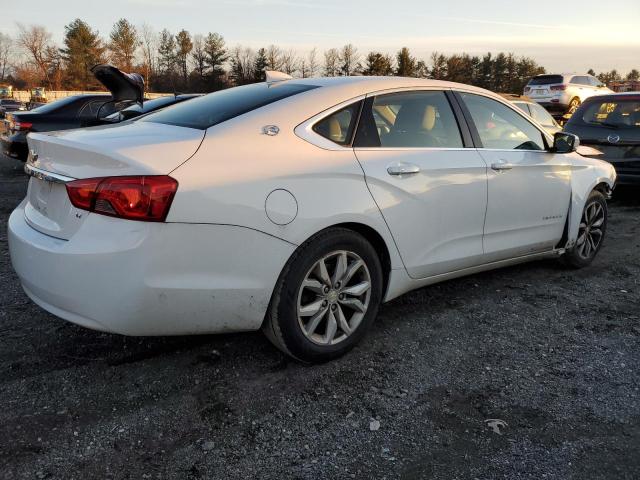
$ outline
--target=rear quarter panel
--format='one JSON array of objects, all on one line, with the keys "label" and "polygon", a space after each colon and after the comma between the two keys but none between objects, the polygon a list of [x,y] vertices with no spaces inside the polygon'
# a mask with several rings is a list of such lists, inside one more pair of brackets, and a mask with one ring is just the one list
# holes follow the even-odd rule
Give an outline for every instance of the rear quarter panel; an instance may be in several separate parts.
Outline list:
[{"label": "rear quarter panel", "polygon": [[[392,268],[403,268],[398,253],[380,212],[367,188],[362,170],[352,150],[326,150],[313,145],[297,136],[293,131],[299,123],[318,112],[308,105],[301,104],[301,112],[290,109],[299,103],[283,101],[275,108],[264,108],[210,128],[200,148],[190,160],[170,174],[179,181],[179,188],[166,221],[173,222],[223,224],[242,226],[258,230],[296,245],[300,244],[322,229],[338,224],[349,222],[361,223],[374,229],[382,236],[390,253]],[[266,214],[265,204],[268,194],[277,189],[287,190],[295,197],[297,213],[294,220],[284,226],[272,222]],[[262,134],[262,126],[277,125],[281,131],[275,136]]]}]

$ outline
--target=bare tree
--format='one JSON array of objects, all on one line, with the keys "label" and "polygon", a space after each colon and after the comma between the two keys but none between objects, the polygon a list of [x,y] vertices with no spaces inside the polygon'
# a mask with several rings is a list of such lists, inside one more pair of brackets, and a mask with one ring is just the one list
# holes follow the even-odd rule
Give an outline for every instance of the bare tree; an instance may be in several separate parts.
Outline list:
[{"label": "bare tree", "polygon": [[143,64],[145,73],[145,79],[148,85],[150,84],[151,80],[155,73],[156,69],[156,52],[158,48],[157,34],[153,28],[144,22],[139,28]]},{"label": "bare tree", "polygon": [[296,53],[292,48],[283,52],[281,56],[282,71],[287,74],[293,76],[298,69],[298,65],[299,61]]},{"label": "bare tree", "polygon": [[355,46],[351,44],[346,44],[342,49],[340,53],[340,60],[341,64],[340,69],[342,74],[345,76],[353,75],[355,73],[360,69],[360,56]]},{"label": "bare tree", "polygon": [[317,49],[314,47],[309,53],[307,57],[308,64],[309,76],[312,77],[318,75],[319,69],[319,65],[317,59]]},{"label": "bare tree", "polygon": [[275,45],[271,44],[266,50],[266,69],[268,70],[279,71],[283,68],[282,53],[281,49]]},{"label": "bare tree", "polygon": [[333,48],[328,50],[324,53],[324,75],[330,77],[339,75],[340,71],[340,53],[337,49]]},{"label": "bare tree", "polygon": [[195,69],[201,79],[205,77],[206,72],[207,68],[207,62],[206,64],[207,57],[205,49],[204,38],[202,34],[196,34],[193,38],[193,48],[191,54],[195,67]]},{"label": "bare tree", "polygon": [[0,32],[0,81],[4,80],[9,73],[9,67],[11,56],[13,44],[13,39],[8,35]]},{"label": "bare tree", "polygon": [[299,63],[299,67],[300,73],[303,78],[313,77],[317,75],[318,71],[317,53],[317,49],[314,47],[308,54],[307,56],[302,58]]},{"label": "bare tree", "polygon": [[230,75],[236,85],[242,85],[253,82],[255,77],[254,67],[256,54],[252,49],[238,45],[231,50],[230,55],[230,60],[231,68]]},{"label": "bare tree", "polygon": [[44,26],[34,25],[27,26],[17,23],[18,31],[17,44],[26,51],[31,58],[31,61],[37,69],[43,80],[49,85],[49,76],[47,58],[48,60],[47,50],[51,43],[51,33],[46,30]]}]

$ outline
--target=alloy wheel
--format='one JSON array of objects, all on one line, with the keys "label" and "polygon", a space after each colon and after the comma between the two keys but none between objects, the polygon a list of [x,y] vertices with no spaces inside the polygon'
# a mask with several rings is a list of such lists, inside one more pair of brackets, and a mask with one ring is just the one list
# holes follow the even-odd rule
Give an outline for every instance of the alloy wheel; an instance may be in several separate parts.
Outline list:
[{"label": "alloy wheel", "polygon": [[371,294],[371,276],[366,264],[360,256],[350,251],[340,250],[329,253],[316,262],[307,273],[298,291],[297,306],[298,323],[305,337],[316,344],[325,346],[339,344],[348,337],[358,328],[368,310]]},{"label": "alloy wheel", "polygon": [[605,212],[604,208],[600,202],[594,201],[585,206],[579,228],[578,237],[576,243],[576,249],[579,256],[584,259],[590,259],[597,251],[603,238],[603,228],[605,220]]}]

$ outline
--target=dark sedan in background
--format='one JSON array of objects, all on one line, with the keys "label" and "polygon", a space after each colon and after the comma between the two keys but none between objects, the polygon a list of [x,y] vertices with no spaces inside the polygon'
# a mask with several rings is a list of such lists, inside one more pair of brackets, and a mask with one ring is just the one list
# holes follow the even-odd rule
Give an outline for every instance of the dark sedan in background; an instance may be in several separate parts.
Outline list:
[{"label": "dark sedan in background", "polygon": [[27,135],[30,132],[42,132],[64,130],[94,125],[96,121],[133,104],[143,104],[144,81],[139,74],[127,74],[109,65],[97,65],[91,70],[96,78],[108,89],[111,94],[94,94],[70,96],[41,106],[29,111],[8,113],[3,122],[0,122],[0,139],[3,153],[26,162],[28,154]]},{"label": "dark sedan in background", "polygon": [[603,154],[595,157],[610,162],[615,168],[618,175],[617,184],[631,184],[640,185],[640,92],[629,92],[592,97],[586,100],[573,115],[565,126],[564,130],[580,137],[580,145],[592,146]]},{"label": "dark sedan in background", "polygon": [[0,99],[0,118],[5,118],[6,113],[17,111],[22,111],[26,110],[26,106],[24,102],[18,100],[12,99]]}]

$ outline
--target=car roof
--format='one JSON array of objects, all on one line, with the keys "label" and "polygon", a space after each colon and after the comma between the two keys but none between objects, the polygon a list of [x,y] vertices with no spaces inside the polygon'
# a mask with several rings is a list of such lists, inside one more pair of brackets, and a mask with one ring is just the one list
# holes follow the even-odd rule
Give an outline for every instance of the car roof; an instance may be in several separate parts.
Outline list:
[{"label": "car roof", "polygon": [[635,97],[640,101],[640,91],[636,91],[632,92],[623,92],[606,94],[593,96],[586,99],[583,103],[589,102],[613,100],[627,99]]},{"label": "car roof", "polygon": [[272,82],[274,86],[280,84],[294,84],[324,87],[312,90],[308,93],[331,96],[349,96],[354,97],[387,90],[431,87],[445,90],[450,89],[462,90],[470,92],[480,93],[497,99],[504,100],[500,96],[488,90],[473,86],[454,82],[408,77],[374,76],[341,76],[339,77],[316,77],[300,79],[294,79]]}]

